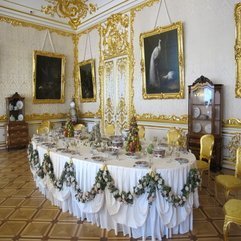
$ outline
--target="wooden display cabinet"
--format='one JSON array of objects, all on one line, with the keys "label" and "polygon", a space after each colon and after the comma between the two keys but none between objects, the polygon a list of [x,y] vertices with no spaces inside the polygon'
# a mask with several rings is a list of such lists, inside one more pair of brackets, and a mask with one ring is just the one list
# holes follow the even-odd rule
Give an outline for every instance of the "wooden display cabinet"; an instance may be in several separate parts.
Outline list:
[{"label": "wooden display cabinet", "polygon": [[213,152],[213,157],[211,161],[211,169],[214,171],[220,170],[222,165],[222,127],[223,99],[223,89],[221,84],[214,84],[207,78],[201,75],[192,85],[188,86],[188,127],[187,142],[188,148],[195,154],[196,158],[199,158],[200,150],[200,139],[202,135],[209,134],[213,134],[215,139],[214,147]]},{"label": "wooden display cabinet", "polygon": [[6,98],[6,114],[7,118],[6,133],[6,143],[8,150],[11,148],[18,148],[25,147],[27,146],[29,142],[28,125],[25,121],[25,106],[24,97],[22,97],[16,92],[13,96],[9,97]]}]

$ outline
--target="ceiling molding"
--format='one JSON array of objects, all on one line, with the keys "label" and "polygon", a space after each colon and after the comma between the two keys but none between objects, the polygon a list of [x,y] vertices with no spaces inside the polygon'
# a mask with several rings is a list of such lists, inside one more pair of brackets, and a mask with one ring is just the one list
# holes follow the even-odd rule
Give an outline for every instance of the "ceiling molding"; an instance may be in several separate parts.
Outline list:
[{"label": "ceiling molding", "polygon": [[104,21],[113,14],[127,11],[137,6],[147,0],[96,0],[86,1],[95,4],[97,8],[95,12],[91,14],[87,14],[85,18],[81,20],[81,25],[76,29],[78,30],[73,30],[68,23],[68,19],[57,17],[59,16],[52,16],[45,14],[41,11],[41,6],[45,6],[49,3],[44,0],[32,1],[34,0],[21,0],[21,2],[18,0],[2,0],[0,7],[0,16],[8,17],[40,25],[65,31],[74,33],[78,33],[83,31],[99,23]]}]

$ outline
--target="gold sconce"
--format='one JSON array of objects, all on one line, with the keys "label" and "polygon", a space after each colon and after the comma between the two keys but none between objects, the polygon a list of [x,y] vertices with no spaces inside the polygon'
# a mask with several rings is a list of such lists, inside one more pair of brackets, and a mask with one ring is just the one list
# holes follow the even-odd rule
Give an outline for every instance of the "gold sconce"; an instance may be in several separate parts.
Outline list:
[{"label": "gold sconce", "polygon": [[93,3],[86,4],[87,0],[44,0],[51,4],[46,6],[42,6],[42,7],[41,11],[52,16],[56,14],[60,17],[69,19],[69,24],[73,29],[77,29],[77,28],[81,23],[81,19],[85,18],[86,17],[88,12],[91,14],[96,11],[96,5],[92,4]]}]

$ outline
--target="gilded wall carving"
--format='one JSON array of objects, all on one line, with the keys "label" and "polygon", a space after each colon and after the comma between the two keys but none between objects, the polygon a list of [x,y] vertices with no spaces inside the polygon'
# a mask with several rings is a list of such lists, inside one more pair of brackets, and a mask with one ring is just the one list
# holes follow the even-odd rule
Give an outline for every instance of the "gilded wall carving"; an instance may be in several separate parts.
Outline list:
[{"label": "gilded wall carving", "polygon": [[89,12],[91,14],[96,11],[96,7],[97,6],[92,3],[88,3],[87,5],[85,0],[71,0],[67,1],[63,0],[54,0],[56,1],[50,0],[46,0],[49,4],[46,6],[42,6],[42,7],[41,11],[45,13],[46,14],[53,16],[56,14],[60,17],[62,18],[66,18],[69,20],[69,24],[72,28],[76,30],[80,25],[81,24],[81,20],[85,18]]},{"label": "gilded wall carving", "polygon": [[236,161],[236,151],[239,146],[241,146],[241,133],[235,133],[232,137],[230,141],[229,141],[227,146],[224,147],[228,150],[229,154],[229,161],[235,163]]},{"label": "gilded wall carving", "polygon": [[236,31],[236,39],[235,46],[234,50],[235,50],[236,70],[236,79],[235,94],[237,98],[241,98],[241,3],[237,3],[235,7],[235,13]]},{"label": "gilded wall carving", "polygon": [[103,93],[103,108],[104,130],[108,124],[114,124],[116,133],[120,133],[122,129],[126,128],[128,127],[129,113],[128,105],[126,104],[129,100],[129,87],[128,78],[129,74],[128,67],[128,57],[122,57],[120,58],[114,59],[110,61],[106,61],[104,67],[104,81],[103,86],[104,84]]},{"label": "gilded wall carving", "polygon": [[111,98],[107,98],[106,102],[105,115],[105,125],[110,124],[114,124],[115,122],[114,110]]},{"label": "gilded wall carving", "polygon": [[108,18],[107,21],[102,26],[101,32],[102,38],[102,53],[105,59],[112,58],[126,54],[127,54],[129,47],[129,16],[126,14],[115,14]]},{"label": "gilded wall carving", "polygon": [[119,100],[119,102],[117,106],[116,121],[116,125],[117,125],[119,130],[122,130],[128,128],[128,117],[127,119],[128,115],[127,108],[125,100],[124,96],[123,98],[122,96]]},{"label": "gilded wall carving", "polygon": [[103,113],[104,126],[106,126],[108,124],[114,124],[115,120],[114,102],[115,84],[114,85],[113,72],[114,62],[112,61],[107,61],[109,62],[105,62],[104,69],[104,84],[103,82],[104,87],[103,89],[104,91],[103,96],[104,94],[103,105],[103,109],[102,113]]}]

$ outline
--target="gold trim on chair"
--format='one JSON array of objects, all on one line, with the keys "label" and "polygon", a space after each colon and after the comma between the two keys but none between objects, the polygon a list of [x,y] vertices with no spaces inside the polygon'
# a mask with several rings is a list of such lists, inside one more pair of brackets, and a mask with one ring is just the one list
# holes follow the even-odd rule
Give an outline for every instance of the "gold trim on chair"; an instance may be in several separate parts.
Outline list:
[{"label": "gold trim on chair", "polygon": [[80,124],[76,124],[75,123],[74,128],[75,131],[79,131],[84,130],[82,129],[86,127],[84,126],[86,125],[82,124],[78,123]]},{"label": "gold trim on chair", "polygon": [[172,127],[168,130],[167,135],[167,141],[168,145],[175,146],[179,146],[180,144],[179,142],[182,135],[181,130],[176,128],[177,127]]},{"label": "gold trim on chair", "polygon": [[217,200],[217,188],[218,186],[222,186],[224,189],[225,196],[225,200],[227,200],[229,195],[231,191],[241,190],[241,147],[238,147],[236,153],[236,160],[235,173],[234,177],[233,175],[217,175],[215,178],[215,196]]},{"label": "gold trim on chair", "polygon": [[142,126],[137,127],[139,128],[138,135],[139,133],[139,138],[140,140],[144,140],[145,138],[145,128],[146,127]]},{"label": "gold trim on chair", "polygon": [[52,123],[48,120],[44,120],[46,121],[42,121],[42,122],[38,128],[37,127],[36,133],[42,135],[40,134],[45,134],[49,133],[49,132],[53,127],[53,123]]},{"label": "gold trim on chair", "polygon": [[224,241],[228,241],[227,235],[230,228],[231,223],[234,223],[238,225],[241,225],[241,200],[235,199],[231,199],[225,203],[223,208],[225,216],[224,220],[223,231],[223,235]]},{"label": "gold trim on chair", "polygon": [[[208,173],[208,184],[209,186],[210,174],[210,166],[212,155],[214,143],[214,136],[211,134],[205,134],[207,135],[203,135],[200,139],[200,156],[198,161],[197,159],[197,167],[201,174],[201,178],[203,174],[206,170]],[[202,187],[202,181],[200,184],[200,190]]]}]

